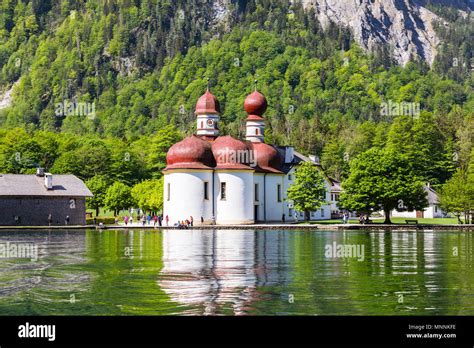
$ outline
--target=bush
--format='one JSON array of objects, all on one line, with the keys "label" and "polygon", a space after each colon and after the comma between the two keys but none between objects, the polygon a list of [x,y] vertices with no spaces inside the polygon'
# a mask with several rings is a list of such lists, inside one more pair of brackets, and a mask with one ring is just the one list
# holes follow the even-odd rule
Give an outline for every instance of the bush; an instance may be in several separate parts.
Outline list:
[{"label": "bush", "polygon": [[[101,221],[104,225],[111,224],[115,224],[115,218],[113,217],[96,217],[96,222],[97,226]],[[93,225],[94,223],[94,218],[87,218],[86,221],[86,225]]]}]

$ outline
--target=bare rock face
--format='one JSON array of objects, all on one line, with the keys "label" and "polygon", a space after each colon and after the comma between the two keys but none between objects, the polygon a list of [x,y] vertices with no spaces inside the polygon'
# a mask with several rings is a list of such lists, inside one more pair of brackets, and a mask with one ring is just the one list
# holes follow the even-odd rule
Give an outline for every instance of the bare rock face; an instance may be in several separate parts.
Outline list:
[{"label": "bare rock face", "polygon": [[412,55],[421,57],[431,65],[436,54],[436,48],[439,42],[432,25],[433,20],[440,20],[439,17],[424,7],[421,2],[410,0],[302,0],[305,8],[313,7],[319,20],[324,29],[331,22],[341,25],[350,27],[357,42],[366,49],[372,50],[376,44],[389,44],[393,49],[395,59],[402,65],[406,64]]}]

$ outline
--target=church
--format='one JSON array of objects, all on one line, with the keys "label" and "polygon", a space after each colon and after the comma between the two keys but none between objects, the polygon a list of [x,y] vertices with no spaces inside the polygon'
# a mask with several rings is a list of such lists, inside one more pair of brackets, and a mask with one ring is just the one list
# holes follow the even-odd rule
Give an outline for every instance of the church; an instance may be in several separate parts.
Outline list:
[{"label": "church", "polygon": [[[243,108],[247,111],[245,140],[240,140],[228,135],[219,135],[220,108],[218,100],[208,89],[197,101],[195,111],[197,122],[197,132],[170,147],[166,159],[167,164],[164,170],[164,197],[163,216],[168,216],[171,224],[193,217],[194,225],[215,223],[223,225],[234,224],[242,225],[263,222],[288,222],[303,218],[303,213],[295,211],[291,203],[286,200],[286,193],[295,176],[295,170],[301,161],[310,161],[319,166],[314,159],[302,155],[289,146],[272,146],[264,142],[265,121],[264,116],[267,106],[267,99],[256,90],[246,97]],[[338,212],[337,201],[340,191],[339,183],[326,177],[326,204],[316,211],[310,214],[311,220],[329,219]]]}]

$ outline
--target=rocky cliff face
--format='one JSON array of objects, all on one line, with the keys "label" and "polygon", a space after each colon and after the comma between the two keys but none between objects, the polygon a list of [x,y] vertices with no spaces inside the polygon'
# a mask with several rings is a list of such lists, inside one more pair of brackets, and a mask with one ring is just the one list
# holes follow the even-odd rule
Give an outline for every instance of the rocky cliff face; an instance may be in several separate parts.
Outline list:
[{"label": "rocky cliff face", "polygon": [[370,50],[377,44],[387,44],[391,46],[396,60],[403,65],[409,61],[411,55],[421,57],[431,65],[436,54],[436,50],[439,40],[433,29],[433,20],[440,20],[440,18],[423,6],[422,1],[404,0],[302,0],[306,8],[313,7],[324,29],[330,21],[337,24],[350,27],[357,42],[363,47]]}]

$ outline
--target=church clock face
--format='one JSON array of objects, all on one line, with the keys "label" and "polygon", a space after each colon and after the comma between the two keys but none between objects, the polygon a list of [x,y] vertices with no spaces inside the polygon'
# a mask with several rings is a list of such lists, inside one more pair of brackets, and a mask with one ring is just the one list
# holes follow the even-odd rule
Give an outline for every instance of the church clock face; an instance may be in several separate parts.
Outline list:
[{"label": "church clock face", "polygon": [[210,127],[214,127],[214,120],[210,119],[208,119],[207,122],[207,126]]}]

